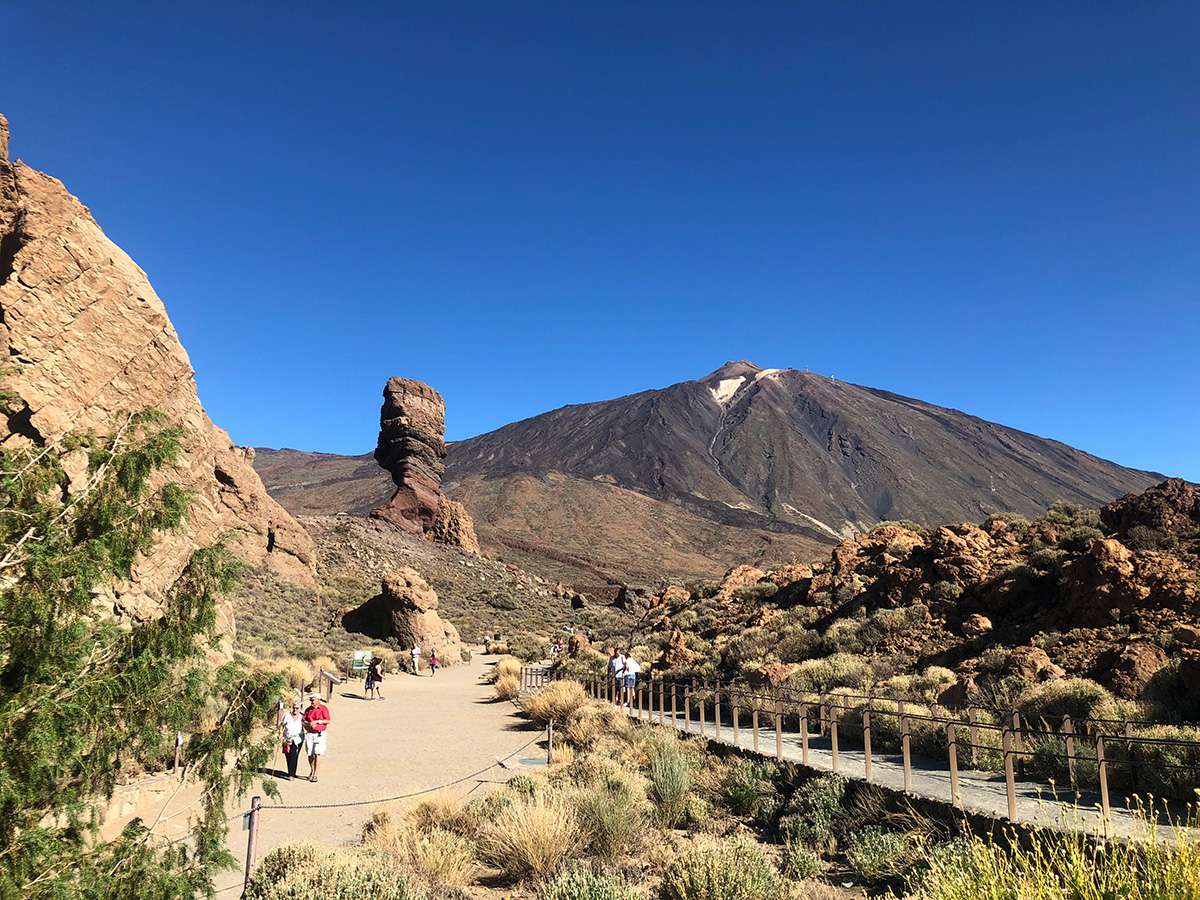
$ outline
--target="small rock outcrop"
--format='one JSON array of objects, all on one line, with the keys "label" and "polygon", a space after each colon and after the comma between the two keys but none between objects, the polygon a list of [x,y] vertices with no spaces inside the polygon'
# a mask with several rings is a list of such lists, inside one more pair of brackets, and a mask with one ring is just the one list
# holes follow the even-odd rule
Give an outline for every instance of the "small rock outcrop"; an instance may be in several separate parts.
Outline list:
[{"label": "small rock outcrop", "polygon": [[[313,543],[302,527],[269,496],[251,464],[253,451],[234,446],[228,435],[210,421],[198,398],[193,369],[162,303],[143,272],[101,229],[85,206],[56,179],[7,158],[8,124],[0,115],[0,356],[6,361],[2,387],[10,397],[0,428],[0,444],[45,447],[74,432],[115,433],[129,410],[156,409],[184,432],[181,458],[158,476],[186,488],[192,499],[184,528],[161,535],[151,552],[136,565],[130,582],[114,586],[113,612],[139,619],[154,618],[194,551],[225,537],[231,550],[251,565],[262,566],[292,581],[315,586]],[[222,630],[232,632],[232,610],[221,609]]]},{"label": "small rock outcrop", "polygon": [[438,598],[436,592],[415,569],[401,567],[382,579],[380,594],[357,607],[344,611],[340,621],[344,628],[382,640],[395,640],[403,648],[420,647],[425,655],[436,649],[442,665],[455,665],[461,661],[464,646],[454,625],[442,619],[438,613]]},{"label": "small rock outcrop", "polygon": [[1132,529],[1139,527],[1176,535],[1200,527],[1200,486],[1172,477],[1141,493],[1127,495],[1102,507],[1099,515],[1106,528],[1124,537],[1129,535]]},{"label": "small rock outcrop", "polygon": [[480,549],[471,518],[461,504],[446,497],[441,490],[441,480],[445,470],[446,447],[444,440],[445,403],[439,392],[422,382],[393,376],[385,385],[380,420],[380,432],[374,456],[377,462],[391,474],[396,490],[387,503],[373,510],[372,515],[389,522],[410,533],[424,536],[432,540],[461,547],[466,552],[478,554]]}]

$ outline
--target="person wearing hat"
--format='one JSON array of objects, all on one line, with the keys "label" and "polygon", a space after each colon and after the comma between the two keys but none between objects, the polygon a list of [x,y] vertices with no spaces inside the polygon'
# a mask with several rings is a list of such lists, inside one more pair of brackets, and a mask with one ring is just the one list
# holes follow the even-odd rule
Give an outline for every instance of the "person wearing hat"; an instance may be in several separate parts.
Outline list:
[{"label": "person wearing hat", "polygon": [[310,693],[308,697],[309,705],[303,716],[304,744],[310,765],[309,782],[317,783],[319,757],[325,753],[326,745],[326,730],[330,720],[330,712],[317,693]]}]

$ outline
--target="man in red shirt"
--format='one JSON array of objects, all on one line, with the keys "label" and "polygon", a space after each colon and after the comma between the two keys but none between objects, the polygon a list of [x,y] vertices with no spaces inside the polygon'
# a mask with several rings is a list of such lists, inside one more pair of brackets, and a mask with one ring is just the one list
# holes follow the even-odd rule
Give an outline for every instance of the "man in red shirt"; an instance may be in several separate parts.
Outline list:
[{"label": "man in red shirt", "polygon": [[316,693],[308,695],[309,705],[303,716],[304,740],[305,748],[310,764],[309,781],[315,783],[317,779],[319,757],[325,753],[326,743],[326,730],[330,720],[330,714],[327,707]]}]

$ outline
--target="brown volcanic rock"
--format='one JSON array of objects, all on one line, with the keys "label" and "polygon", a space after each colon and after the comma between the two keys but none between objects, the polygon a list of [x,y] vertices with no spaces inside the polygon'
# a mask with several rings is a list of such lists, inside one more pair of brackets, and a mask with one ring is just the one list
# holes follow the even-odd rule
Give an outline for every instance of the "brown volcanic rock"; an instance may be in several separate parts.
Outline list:
[{"label": "brown volcanic rock", "polygon": [[479,548],[472,520],[462,505],[445,497],[441,490],[441,480],[445,470],[446,447],[444,441],[445,402],[438,392],[422,382],[393,376],[385,386],[378,441],[375,456],[376,461],[391,474],[396,489],[388,502],[372,511],[372,515],[390,522],[411,533],[425,535],[435,540],[460,546],[466,551],[478,554]]},{"label": "brown volcanic rock", "polygon": [[1176,534],[1200,527],[1200,486],[1172,477],[1139,494],[1129,494],[1102,507],[1099,513],[1106,528],[1124,536],[1136,525]]},{"label": "brown volcanic rock", "polygon": [[[253,452],[233,445],[227,434],[210,421],[197,397],[194,373],[163,305],[140,268],[104,234],[89,212],[58,180],[7,159],[7,125],[0,116],[0,354],[14,370],[4,376],[4,389],[16,395],[15,409],[0,428],[0,443],[44,446],[72,432],[114,433],[130,410],[155,408],[184,430],[182,459],[159,476],[187,488],[193,497],[184,529],[162,535],[149,556],[137,563],[131,583],[115,587],[115,610],[139,618],[153,617],[194,551],[225,536],[232,551],[250,564],[264,566],[293,581],[314,585],[313,545],[307,533],[266,492],[252,465]],[[229,611],[223,610],[222,622],[231,630]]]},{"label": "brown volcanic rock", "polygon": [[461,661],[461,651],[464,646],[454,625],[442,619],[438,613],[438,598],[436,593],[415,569],[402,567],[382,578],[380,594],[357,607],[344,612],[341,619],[343,627],[381,639],[395,639],[404,648],[419,646],[426,655],[432,650],[436,650],[442,665],[455,665]]}]

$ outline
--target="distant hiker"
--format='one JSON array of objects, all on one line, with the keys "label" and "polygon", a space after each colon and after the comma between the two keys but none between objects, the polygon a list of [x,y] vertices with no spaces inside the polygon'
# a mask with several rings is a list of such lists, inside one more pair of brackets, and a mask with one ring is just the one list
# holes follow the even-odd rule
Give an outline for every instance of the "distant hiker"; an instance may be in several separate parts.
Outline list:
[{"label": "distant hiker", "polygon": [[309,705],[303,716],[304,744],[310,765],[309,781],[315,784],[317,780],[319,758],[326,752],[326,730],[330,720],[329,710],[317,694],[313,693],[308,696]]},{"label": "distant hiker", "polygon": [[382,660],[376,656],[369,664],[367,669],[365,681],[367,699],[384,699],[381,692],[380,685],[383,679],[382,668]]},{"label": "distant hiker", "polygon": [[293,703],[290,713],[284,715],[281,721],[282,750],[286,760],[287,768],[287,776],[289,780],[296,778],[296,772],[300,752],[304,742],[303,735],[303,720],[299,703]]},{"label": "distant hiker", "polygon": [[422,652],[420,646],[415,644],[411,651],[412,669],[412,673],[415,675],[419,675],[419,669],[421,654]]},{"label": "distant hiker", "polygon": [[610,676],[613,684],[614,696],[614,700],[619,700],[624,681],[624,674],[625,658],[620,648],[609,647],[610,659],[608,664]]},{"label": "distant hiker", "polygon": [[624,673],[624,686],[628,701],[631,706],[635,695],[638,676],[641,670],[641,666],[631,652],[625,656]]},{"label": "distant hiker", "polygon": [[431,676],[435,675],[439,664],[436,648],[430,650],[429,661],[429,665],[431,673]]}]

